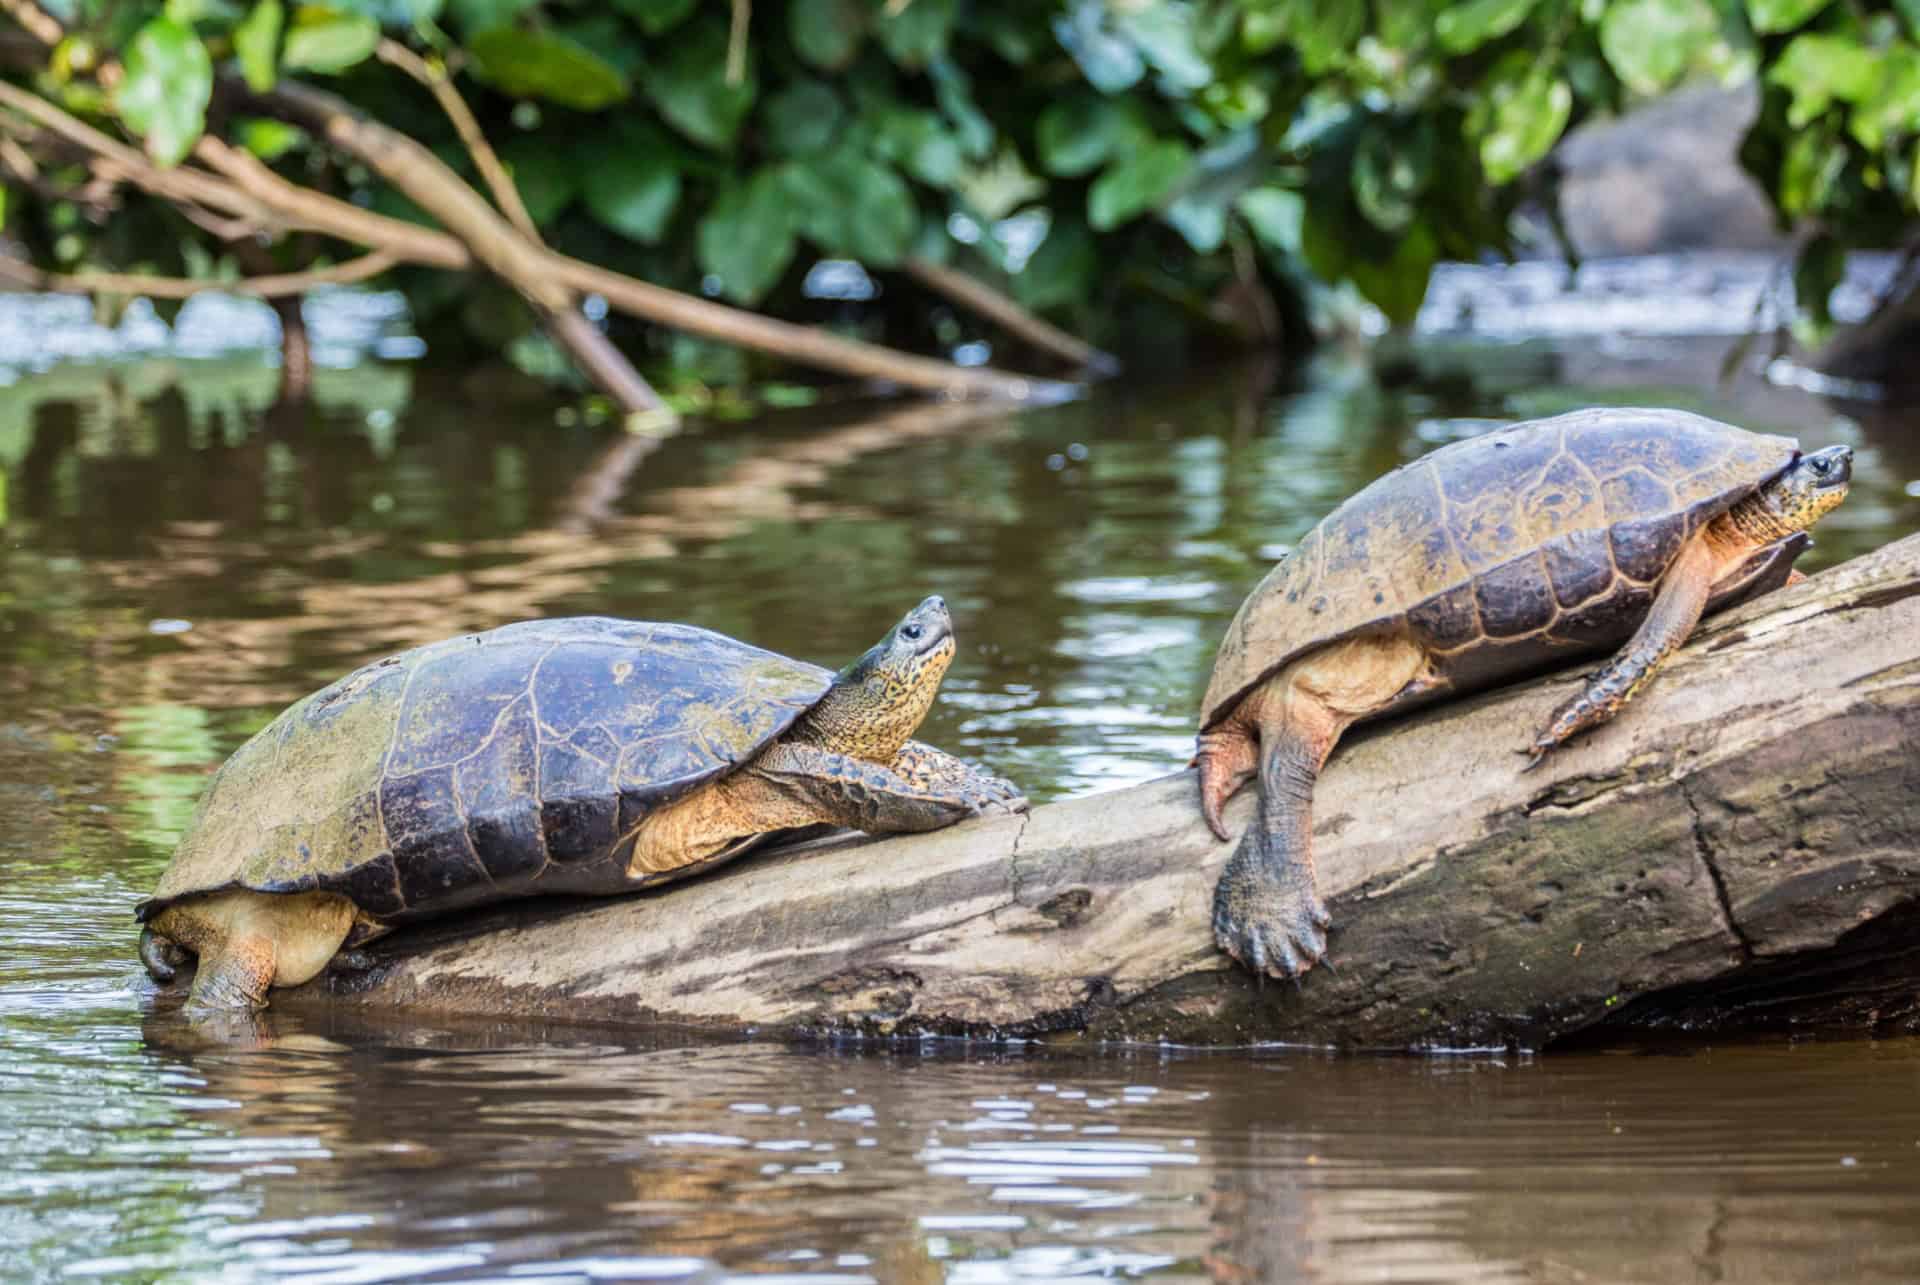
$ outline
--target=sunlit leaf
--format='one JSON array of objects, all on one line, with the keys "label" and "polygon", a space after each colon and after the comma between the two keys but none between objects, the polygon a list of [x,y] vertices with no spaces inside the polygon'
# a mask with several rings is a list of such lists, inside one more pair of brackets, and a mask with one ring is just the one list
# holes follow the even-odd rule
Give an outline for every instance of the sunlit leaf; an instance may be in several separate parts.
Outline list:
[{"label": "sunlit leaf", "polygon": [[476,33],[467,43],[478,76],[510,96],[542,99],[583,111],[598,111],[624,99],[630,93],[626,76],[596,52],[559,33],[502,27]]},{"label": "sunlit leaf", "polygon": [[1117,15],[1117,26],[1170,86],[1187,91],[1199,90],[1213,79],[1212,68],[1195,43],[1195,18],[1193,7],[1182,0],[1160,0],[1142,7],[1123,9]]},{"label": "sunlit leaf", "polygon": [[1054,18],[1053,27],[1058,43],[1073,57],[1090,84],[1103,93],[1118,93],[1132,87],[1145,73],[1145,61],[1135,44],[1113,26],[1111,13],[1102,0],[1072,0],[1066,14]]},{"label": "sunlit leaf", "polygon": [[1787,31],[1801,26],[1827,6],[1833,0],[1746,0],[1746,11],[1754,29],[1762,34]]},{"label": "sunlit leaf", "polygon": [[1435,33],[1442,48],[1455,53],[1465,53],[1512,31],[1522,23],[1533,9],[1537,0],[1467,0],[1440,13],[1435,22]]},{"label": "sunlit leaf", "polygon": [[140,28],[125,52],[122,78],[115,92],[115,109],[130,128],[144,137],[147,152],[159,165],[174,166],[188,154],[204,129],[206,108],[212,91],[212,62],[203,44],[191,30],[165,18],[156,18]]},{"label": "sunlit leaf", "polygon": [[1069,215],[1056,215],[1051,221],[1046,236],[1018,273],[1011,278],[1012,293],[1017,300],[1030,309],[1045,310],[1064,306],[1084,299],[1098,269],[1099,253],[1096,239],[1083,222]]},{"label": "sunlit leaf", "polygon": [[1287,258],[1298,257],[1302,251],[1302,228],[1305,211],[1305,199],[1296,191],[1269,186],[1255,188],[1242,194],[1234,204],[1260,241],[1270,249]]},{"label": "sunlit leaf", "polygon": [[289,70],[307,70],[330,74],[346,70],[370,56],[378,42],[380,31],[378,23],[371,17],[322,6],[302,5],[295,9],[286,31],[281,64]]},{"label": "sunlit leaf", "polygon": [[1769,82],[1785,87],[1792,95],[1787,122],[1797,130],[1819,116],[1835,101],[1857,102],[1869,96],[1878,85],[1880,69],[1879,53],[1849,38],[1816,34],[1805,34],[1795,37],[1766,75]]},{"label": "sunlit leaf", "polygon": [[1603,54],[1621,80],[1636,93],[1653,94],[1668,88],[1719,35],[1720,21],[1708,0],[1619,0],[1608,5],[1600,26],[1600,42]]},{"label": "sunlit leaf", "polygon": [[233,40],[235,53],[247,84],[257,93],[266,93],[274,87],[277,79],[277,62],[284,15],[281,0],[258,0],[242,22],[233,29]]}]

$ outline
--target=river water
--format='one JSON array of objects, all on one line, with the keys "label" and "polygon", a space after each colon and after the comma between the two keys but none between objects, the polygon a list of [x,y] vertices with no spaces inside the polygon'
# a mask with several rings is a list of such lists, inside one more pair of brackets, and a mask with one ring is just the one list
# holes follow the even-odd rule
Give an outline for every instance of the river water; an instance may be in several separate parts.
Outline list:
[{"label": "river water", "polygon": [[950,406],[817,406],[654,441],[624,438],[499,384],[435,380],[381,359],[385,317],[320,372],[318,412],[295,428],[268,417],[274,375],[254,354],[139,353],[6,371],[0,399],[5,555],[0,565],[0,1279],[385,1281],[394,1279],[960,1281],[1084,1278],[1616,1281],[1920,1280],[1920,1041],[1785,1043],[1531,1057],[1339,1058],[1285,1049],[1223,1054],[1119,1048],[1099,1057],[1031,1047],[793,1048],[628,1031],[438,1021],[381,1025],[277,1014],[249,1038],[218,1039],[159,1008],[133,956],[132,905],[156,880],[208,771],[287,701],[387,650],[531,615],[593,612],[691,621],[837,667],[928,592],[953,604],[962,646],[924,737],[1020,780],[1037,800],[1117,787],[1179,766],[1217,636],[1248,586],[1321,512],[1377,473],[1484,422],[1606,401],[1680,405],[1858,450],[1855,496],[1821,527],[1816,567],[1920,527],[1920,419],[1748,379],[1714,388],[1719,339],[1500,344],[1438,337],[1381,364],[1332,352],[1298,373],[1243,368],[1016,414]]}]

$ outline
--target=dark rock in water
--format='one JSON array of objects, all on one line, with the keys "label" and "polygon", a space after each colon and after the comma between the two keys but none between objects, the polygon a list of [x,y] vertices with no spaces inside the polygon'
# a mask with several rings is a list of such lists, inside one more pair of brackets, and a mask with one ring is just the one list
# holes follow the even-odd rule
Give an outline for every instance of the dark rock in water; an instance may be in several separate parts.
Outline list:
[{"label": "dark rock in water", "polygon": [[[1568,135],[1552,158],[1562,171],[1562,206],[1570,239],[1582,257],[1613,257],[1705,249],[1774,250],[1788,242],[1766,195],[1738,163],[1738,145],[1757,111],[1757,90],[1751,85],[1736,89],[1705,87],[1682,90],[1620,117],[1591,123]],[[1544,253],[1554,249],[1543,227],[1533,234]]]}]

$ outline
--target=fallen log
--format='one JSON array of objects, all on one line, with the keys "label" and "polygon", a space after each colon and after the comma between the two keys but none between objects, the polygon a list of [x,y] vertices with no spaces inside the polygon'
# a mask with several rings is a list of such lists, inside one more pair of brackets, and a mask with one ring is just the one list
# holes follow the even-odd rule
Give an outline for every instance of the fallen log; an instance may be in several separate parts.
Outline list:
[{"label": "fallen log", "polygon": [[[818,844],[752,859],[662,894],[599,902],[531,903],[395,935],[370,973],[321,980],[275,1003],[695,1026],[786,1035],[931,1033],[1228,1044],[1267,1040],[1374,1047],[1543,1044],[1622,1023],[1718,1030],[1785,1021],[1920,1030],[1920,535],[1711,620],[1627,714],[1522,776],[1520,747],[1581,678],[1578,669],[1373,728],[1343,744],[1318,787],[1316,838],[1338,972],[1317,968],[1298,986],[1259,982],[1215,951],[1208,921],[1213,884],[1232,847],[1211,839],[1196,810],[1192,773],[921,836]],[[1252,814],[1250,790],[1228,812],[1236,828]]]}]

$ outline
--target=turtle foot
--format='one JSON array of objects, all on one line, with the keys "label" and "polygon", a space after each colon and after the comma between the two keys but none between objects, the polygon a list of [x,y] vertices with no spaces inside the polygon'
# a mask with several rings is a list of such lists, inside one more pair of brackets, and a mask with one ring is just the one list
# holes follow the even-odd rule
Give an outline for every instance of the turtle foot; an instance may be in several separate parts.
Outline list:
[{"label": "turtle foot", "polygon": [[1298,866],[1277,873],[1244,859],[1245,847],[1229,864],[1217,886],[1212,919],[1217,942],[1228,954],[1260,975],[1296,979],[1327,957],[1327,930],[1331,917],[1313,885],[1311,870]]}]

